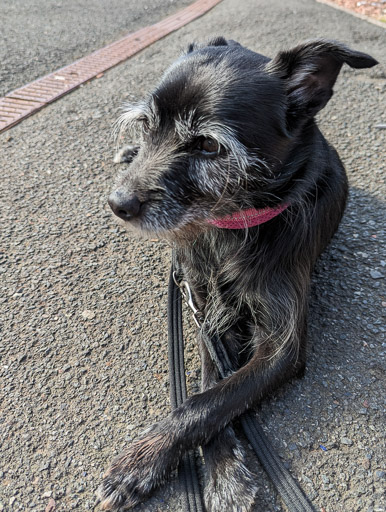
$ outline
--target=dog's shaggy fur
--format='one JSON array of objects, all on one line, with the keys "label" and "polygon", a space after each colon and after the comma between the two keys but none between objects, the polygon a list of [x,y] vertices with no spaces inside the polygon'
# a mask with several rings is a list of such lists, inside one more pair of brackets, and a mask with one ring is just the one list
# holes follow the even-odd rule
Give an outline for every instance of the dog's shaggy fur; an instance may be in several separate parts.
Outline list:
[{"label": "dog's shaggy fur", "polygon": [[[279,54],[272,60],[251,51],[232,41],[216,38],[204,46],[191,45],[187,53],[171,66],[156,89],[142,102],[128,107],[119,122],[120,128],[136,128],[140,135],[140,145],[123,149],[116,160],[130,162],[121,173],[109,202],[114,212],[129,224],[142,231],[166,237],[173,242],[186,280],[190,283],[197,306],[203,314],[205,329],[220,336],[230,355],[235,372],[219,382],[217,372],[199,335],[202,362],[203,391],[191,397],[165,419],[154,425],[111,463],[99,491],[102,509],[125,510],[146,499],[177,465],[182,452],[202,445],[208,474],[205,496],[207,509],[212,512],[250,511],[256,488],[254,477],[246,467],[244,452],[231,427],[232,421],[292,377],[302,374],[305,368],[307,301],[311,272],[316,259],[337,229],[344,210],[347,192],[346,175],[337,153],[326,141],[316,125],[314,117],[330,99],[334,83],[343,64],[356,68],[372,67],[377,62],[368,55],[352,50],[337,42],[322,40],[311,41]],[[245,229],[224,229],[213,226],[207,221],[250,208],[274,207],[282,204],[290,204],[281,214],[261,225]]]}]

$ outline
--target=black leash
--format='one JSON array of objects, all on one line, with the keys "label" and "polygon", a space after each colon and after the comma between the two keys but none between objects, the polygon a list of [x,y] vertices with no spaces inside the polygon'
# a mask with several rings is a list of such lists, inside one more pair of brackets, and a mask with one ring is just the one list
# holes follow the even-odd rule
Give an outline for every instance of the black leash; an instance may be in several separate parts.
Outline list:
[{"label": "black leash", "polygon": [[[180,290],[173,280],[173,270],[170,276],[168,294],[168,353],[170,384],[170,397],[171,405],[174,410],[187,399],[184,358],[184,348],[182,318],[182,303]],[[184,455],[179,466],[178,471],[180,483],[184,490],[182,494],[184,501],[184,511],[189,512],[204,512],[204,507],[200,491],[194,452],[190,451]]]},{"label": "black leash", "polygon": [[[272,481],[285,504],[290,512],[317,512],[276,453],[255,416],[250,410],[239,417],[245,434],[263,467]],[[197,312],[194,307],[189,287],[178,274],[178,273],[174,254],[169,283],[168,316],[169,366],[171,403],[173,408],[177,407],[187,398],[183,350],[184,352],[182,317],[182,297],[181,288],[183,288],[184,298],[193,312],[194,319],[198,325]],[[180,481],[184,487],[185,504],[187,512],[203,512],[203,506],[194,459],[194,455],[191,451],[184,458],[179,468]],[[204,341],[213,361],[217,367],[221,378],[224,378],[233,371],[225,348],[219,337],[212,338],[203,332]]]}]

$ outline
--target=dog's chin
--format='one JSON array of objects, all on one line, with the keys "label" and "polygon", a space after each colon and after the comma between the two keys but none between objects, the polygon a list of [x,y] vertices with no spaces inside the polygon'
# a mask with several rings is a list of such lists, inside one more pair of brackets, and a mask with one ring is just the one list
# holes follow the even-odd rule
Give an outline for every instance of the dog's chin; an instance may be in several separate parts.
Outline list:
[{"label": "dog's chin", "polygon": [[132,234],[142,239],[147,240],[154,238],[162,239],[182,245],[190,242],[195,239],[206,230],[211,229],[211,225],[201,218],[194,220],[190,219],[164,223],[152,219],[150,220],[145,217],[141,218],[137,218],[127,221],[119,220],[119,224]]},{"label": "dog's chin", "polygon": [[206,222],[202,219],[199,221],[191,221],[185,224],[180,225],[174,229],[164,233],[164,238],[177,245],[181,247],[189,245],[201,235],[206,231],[212,229],[212,226]]}]

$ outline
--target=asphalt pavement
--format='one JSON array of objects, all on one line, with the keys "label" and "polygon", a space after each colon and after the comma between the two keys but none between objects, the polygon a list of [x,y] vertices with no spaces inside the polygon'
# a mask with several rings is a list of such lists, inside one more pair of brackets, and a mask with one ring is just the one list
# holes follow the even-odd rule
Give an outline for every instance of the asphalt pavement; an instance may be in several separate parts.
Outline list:
[{"label": "asphalt pavement", "polygon": [[[348,171],[351,195],[341,228],[319,262],[314,275],[310,309],[308,369],[304,378],[288,384],[258,411],[270,439],[320,511],[331,512],[385,512],[385,464],[384,424],[386,273],[385,225],[385,131],[375,127],[385,121],[386,61],[385,56],[386,30],[311,0],[242,0],[225,0],[206,15],[156,43],[139,54],[0,135],[0,258],[1,285],[0,398],[1,459],[0,470],[0,511],[89,511],[94,501],[94,492],[111,458],[149,424],[166,416],[169,412],[166,334],[166,298],[170,251],[166,243],[155,238],[146,241],[124,231],[115,220],[105,202],[118,167],[113,163],[112,125],[123,101],[138,99],[156,83],[161,73],[189,43],[220,33],[268,56],[311,37],[336,38],[375,57],[381,64],[370,70],[342,69],[333,98],[320,116],[320,126],[331,143],[337,148]],[[124,35],[125,18],[133,29],[156,21],[187,2],[148,2],[163,7],[136,20],[119,0],[102,6],[102,2],[84,3],[76,15],[76,2],[57,2],[71,35],[47,27],[37,2],[2,2],[2,11],[18,20],[9,31],[8,41],[16,41],[22,32],[36,35],[15,46],[14,61],[4,62],[7,70],[3,93]],[[252,454],[249,462],[260,484],[254,512],[277,512],[286,510]],[[173,481],[138,509],[145,511],[182,511]],[[199,390],[199,361],[194,341],[194,328],[187,329],[187,378],[191,392]],[[33,72],[17,57],[20,51],[29,56]],[[33,18],[28,14],[31,7],[37,8]],[[54,46],[38,53],[45,44]],[[95,15],[98,6],[105,15]]]},{"label": "asphalt pavement", "polygon": [[146,0],[139,2],[132,0],[14,0],[2,0],[0,6],[0,96],[72,62],[144,26],[150,25],[190,4],[190,0]]}]

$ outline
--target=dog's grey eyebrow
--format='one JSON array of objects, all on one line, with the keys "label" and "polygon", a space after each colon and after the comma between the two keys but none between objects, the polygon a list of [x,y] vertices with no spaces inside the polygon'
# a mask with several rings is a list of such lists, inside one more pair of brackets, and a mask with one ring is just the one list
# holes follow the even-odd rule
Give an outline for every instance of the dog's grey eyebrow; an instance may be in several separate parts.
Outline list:
[{"label": "dog's grey eyebrow", "polygon": [[175,121],[175,131],[182,142],[187,142],[198,137],[206,137],[211,138],[217,142],[221,147],[235,156],[239,162],[239,165],[244,168],[249,162],[249,158],[247,149],[238,139],[234,131],[228,126],[207,117],[197,117],[195,108],[179,116]]},{"label": "dog's grey eyebrow", "polygon": [[196,117],[196,109],[193,109],[178,115],[175,121],[175,130],[179,138],[183,141],[187,141],[193,138],[198,136],[197,124]]},{"label": "dog's grey eyebrow", "polygon": [[237,139],[232,129],[205,116],[199,116],[196,111],[196,109],[193,109],[178,115],[174,123],[176,133],[183,142],[187,142],[198,137],[211,137],[224,147],[231,149]]},{"label": "dog's grey eyebrow", "polygon": [[134,130],[136,127],[139,121],[146,121],[151,128],[155,126],[157,117],[155,110],[155,105],[154,100],[152,97],[146,101],[142,101],[134,103],[125,103],[123,107],[123,113],[118,118],[114,126],[114,134],[118,135],[128,130]]},{"label": "dog's grey eyebrow", "polygon": [[117,125],[119,126],[120,131],[124,131],[129,128],[130,128],[140,120],[146,117],[147,111],[146,104],[143,102],[136,103],[128,103],[124,104],[123,109],[123,113],[119,117],[117,121]]}]

